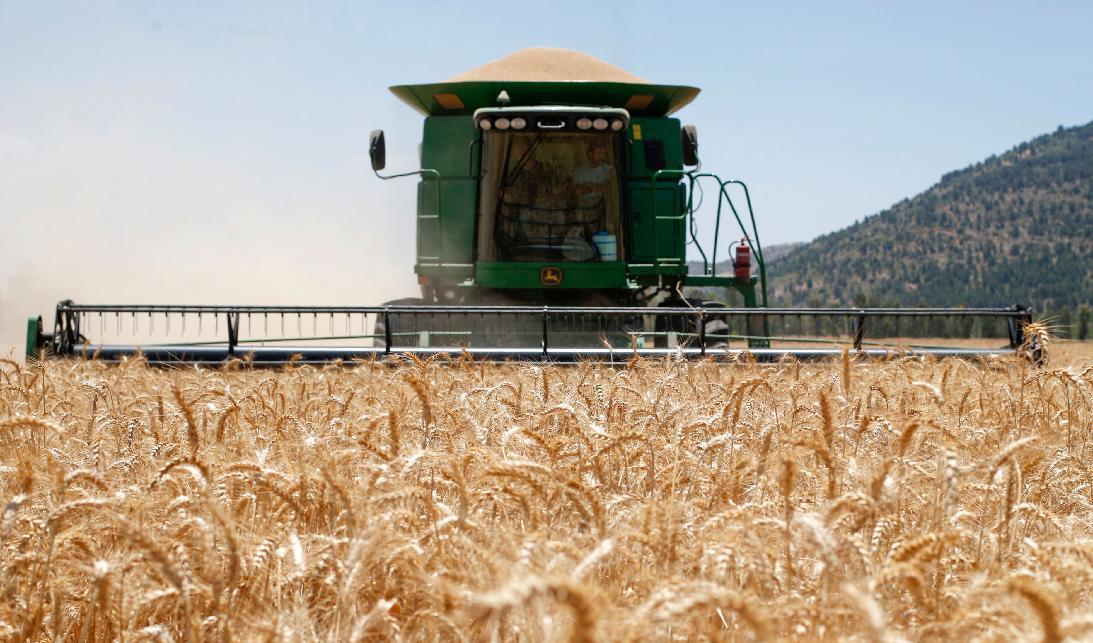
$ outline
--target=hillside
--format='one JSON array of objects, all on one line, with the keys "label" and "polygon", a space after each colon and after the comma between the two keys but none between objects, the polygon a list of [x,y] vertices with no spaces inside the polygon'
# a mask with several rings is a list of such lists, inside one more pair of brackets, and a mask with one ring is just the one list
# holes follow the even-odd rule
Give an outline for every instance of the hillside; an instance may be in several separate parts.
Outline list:
[{"label": "hillside", "polygon": [[820,237],[769,263],[772,305],[875,305],[988,306],[1024,303],[1042,311],[1064,311],[1093,302],[1093,123],[1076,127],[1062,128],[964,169],[944,175],[938,183],[922,193],[844,229]]}]

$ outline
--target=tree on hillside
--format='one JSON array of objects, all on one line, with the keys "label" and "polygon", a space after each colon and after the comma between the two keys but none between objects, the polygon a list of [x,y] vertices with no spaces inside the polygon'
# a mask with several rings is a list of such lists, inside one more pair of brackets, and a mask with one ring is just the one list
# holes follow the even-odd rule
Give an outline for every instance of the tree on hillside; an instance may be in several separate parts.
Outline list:
[{"label": "tree on hillside", "polygon": [[[1092,124],[1063,129],[1018,146],[1004,154],[945,175],[941,181],[923,193],[839,231],[825,234],[769,263],[776,305],[796,306],[810,301],[828,305],[850,305],[866,295],[873,300],[893,299],[904,307],[920,300],[935,306],[984,306],[1022,303],[1044,312],[1069,308],[1073,316],[1079,305],[1093,301],[1093,195],[1093,128]],[[1085,331],[1082,324],[1074,323],[1075,335]]]}]

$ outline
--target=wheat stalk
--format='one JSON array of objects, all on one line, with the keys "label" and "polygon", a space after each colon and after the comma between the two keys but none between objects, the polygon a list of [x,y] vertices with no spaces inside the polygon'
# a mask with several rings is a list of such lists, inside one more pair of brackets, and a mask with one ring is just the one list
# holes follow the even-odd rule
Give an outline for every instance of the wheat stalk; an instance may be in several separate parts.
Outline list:
[{"label": "wheat stalk", "polygon": [[0,638],[86,641],[235,639],[627,639],[746,640],[1016,638],[1037,624],[1047,641],[1090,633],[1093,496],[1087,453],[1093,417],[1093,368],[1081,362],[1031,370],[1014,361],[874,361],[848,352],[827,363],[725,363],[631,358],[626,367],[490,364],[460,356],[318,367],[297,363],[272,372],[237,363],[221,369],[160,370],[138,359],[114,367],[87,361],[45,362],[28,369],[0,363]]}]

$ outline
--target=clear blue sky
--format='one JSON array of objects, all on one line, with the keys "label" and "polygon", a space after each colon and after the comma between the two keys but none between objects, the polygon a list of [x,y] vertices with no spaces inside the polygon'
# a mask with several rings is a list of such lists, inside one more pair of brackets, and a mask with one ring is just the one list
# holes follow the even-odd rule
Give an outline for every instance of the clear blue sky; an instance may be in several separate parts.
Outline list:
[{"label": "clear blue sky", "polygon": [[806,240],[845,225],[927,188],[942,175],[1048,130],[1093,120],[1093,2],[1068,3],[682,3],[590,2],[514,3],[41,3],[0,1],[0,225],[5,241],[0,259],[0,296],[8,319],[67,296],[86,300],[371,303],[413,293],[412,183],[379,182],[368,171],[366,148],[370,129],[387,129],[390,167],[408,168],[415,163],[421,119],[385,90],[394,83],[437,81],[529,45],[555,46],[581,50],[657,82],[696,84],[704,91],[679,117],[698,126],[705,167],[749,181],[766,243]]}]

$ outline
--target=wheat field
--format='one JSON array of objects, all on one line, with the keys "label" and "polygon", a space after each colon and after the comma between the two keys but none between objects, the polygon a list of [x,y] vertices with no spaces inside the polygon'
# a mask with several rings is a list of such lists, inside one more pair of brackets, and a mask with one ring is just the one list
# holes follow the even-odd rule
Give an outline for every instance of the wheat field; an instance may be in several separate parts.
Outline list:
[{"label": "wheat field", "polygon": [[1034,370],[1022,359],[864,362],[845,357],[832,363],[764,365],[635,360],[625,367],[481,365],[461,358],[263,370],[154,369],[137,360],[118,366],[67,360],[32,368],[4,361],[0,374],[0,640],[324,640],[1046,640],[1093,637],[1093,368],[1082,358]]}]

